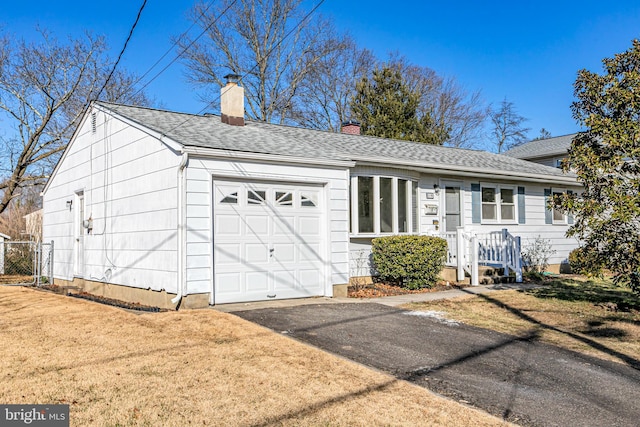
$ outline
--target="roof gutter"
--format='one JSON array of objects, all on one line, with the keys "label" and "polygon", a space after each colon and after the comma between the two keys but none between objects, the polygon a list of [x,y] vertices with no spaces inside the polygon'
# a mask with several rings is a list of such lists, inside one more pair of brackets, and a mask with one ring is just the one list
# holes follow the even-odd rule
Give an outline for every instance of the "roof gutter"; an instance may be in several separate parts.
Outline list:
[{"label": "roof gutter", "polygon": [[323,159],[271,154],[237,151],[218,149],[187,146],[183,148],[183,152],[194,155],[227,159],[232,160],[263,161],[282,163],[302,164],[323,166],[343,168],[349,168],[354,167],[356,163],[350,160],[345,160]]},{"label": "roof gutter", "polygon": [[377,158],[366,158],[360,157],[357,161],[357,165],[364,165],[384,167],[403,167],[424,173],[436,173],[448,176],[461,176],[487,179],[487,174],[496,179],[511,180],[518,180],[527,182],[548,183],[556,183],[576,185],[580,185],[576,177],[566,176],[543,175],[539,174],[522,172],[516,173],[508,171],[503,171],[491,169],[482,169],[460,166],[456,166],[453,170],[450,165],[436,164],[420,161],[421,162],[413,161],[393,162],[392,164],[388,161],[382,161]]}]

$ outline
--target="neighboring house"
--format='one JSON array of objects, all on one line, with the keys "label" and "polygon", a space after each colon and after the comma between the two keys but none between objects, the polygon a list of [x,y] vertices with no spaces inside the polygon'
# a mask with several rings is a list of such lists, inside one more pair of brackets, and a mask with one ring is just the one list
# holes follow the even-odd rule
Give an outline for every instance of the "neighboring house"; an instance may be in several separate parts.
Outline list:
[{"label": "neighboring house", "polygon": [[560,168],[562,159],[566,158],[573,138],[578,134],[574,133],[567,135],[538,140],[534,140],[515,147],[503,153],[504,155],[541,164],[547,166]]},{"label": "neighboring house", "polygon": [[42,220],[43,210],[39,209],[24,216],[25,222],[25,231],[31,241],[42,242]]},{"label": "neighboring house", "polygon": [[[446,236],[452,247],[448,262],[455,267],[462,249],[478,233],[499,239],[503,236],[521,236],[523,247],[539,235],[551,241],[557,253],[550,261],[557,269],[577,243],[563,237],[571,219],[547,210],[545,202],[553,192],[579,189],[574,177],[556,169],[490,153],[356,135],[317,131],[244,120],[243,89],[232,82],[222,89],[221,116],[188,114],[98,102],[90,106],[44,190],[43,241],[55,241],[54,275],[56,283],[77,285],[89,292],[166,307],[202,307],[211,304],[315,296],[332,296],[344,292],[350,277],[369,273],[372,267],[354,262],[369,250],[372,237],[418,233]],[[348,123],[353,133],[358,123]]]}]

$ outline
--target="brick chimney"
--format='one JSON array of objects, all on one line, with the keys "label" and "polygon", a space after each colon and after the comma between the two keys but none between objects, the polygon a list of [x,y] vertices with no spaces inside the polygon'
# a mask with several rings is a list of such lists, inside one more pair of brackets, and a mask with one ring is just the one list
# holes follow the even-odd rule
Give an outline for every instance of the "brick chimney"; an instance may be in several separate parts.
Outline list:
[{"label": "brick chimney", "polygon": [[341,132],[341,133],[345,134],[356,135],[360,135],[360,122],[353,120],[349,120],[342,123]]},{"label": "brick chimney", "polygon": [[227,81],[226,85],[221,88],[221,119],[223,123],[238,126],[244,126],[244,89],[238,85],[239,75],[233,74],[229,74],[224,77]]}]

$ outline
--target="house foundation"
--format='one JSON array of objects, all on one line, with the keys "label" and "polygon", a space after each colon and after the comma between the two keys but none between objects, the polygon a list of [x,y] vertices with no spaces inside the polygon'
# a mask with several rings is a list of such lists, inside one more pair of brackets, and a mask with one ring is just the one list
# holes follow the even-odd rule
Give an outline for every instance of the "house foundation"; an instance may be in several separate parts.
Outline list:
[{"label": "house foundation", "polygon": [[[176,309],[176,305],[170,301],[177,295],[163,291],[157,291],[101,282],[75,278],[71,281],[56,278],[53,284],[63,287],[67,287],[88,293],[94,295],[114,299],[131,303],[135,303],[172,310]],[[200,294],[192,294],[184,296],[180,305],[180,309],[190,309],[207,308],[209,305],[209,293],[202,293]]]}]

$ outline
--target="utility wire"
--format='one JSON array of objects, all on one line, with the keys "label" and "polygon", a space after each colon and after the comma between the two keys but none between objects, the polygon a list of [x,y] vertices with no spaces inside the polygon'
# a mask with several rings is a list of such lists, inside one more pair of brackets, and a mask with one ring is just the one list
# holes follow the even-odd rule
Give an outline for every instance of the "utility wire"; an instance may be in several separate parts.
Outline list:
[{"label": "utility wire", "polygon": [[[197,20],[195,20],[190,27],[181,34],[176,39],[165,53],[143,74],[128,86],[132,88],[139,83],[160,63],[197,24]],[[212,7],[215,0],[212,0],[204,9],[200,14],[198,19],[203,18],[206,12]],[[134,93],[134,96],[140,92],[160,74],[168,67],[166,67],[148,83]],[[126,91],[122,92],[116,100],[116,102],[123,96],[125,95]],[[184,50],[180,52],[176,58],[181,56],[184,52]],[[196,39],[196,40],[202,36],[202,33]],[[172,65],[175,59],[169,64]]]},{"label": "utility wire", "polygon": [[[277,48],[299,27],[326,1],[324,0],[320,0],[318,4],[303,17],[298,24],[291,29],[281,40],[268,51],[263,60],[266,60],[273,52]],[[219,100],[223,93],[221,93],[212,101],[208,103],[201,110],[194,114],[183,113],[189,116],[187,119],[172,128],[163,134],[164,135],[174,131],[187,123],[195,117],[199,116],[215,102]],[[241,76],[240,79],[241,80],[253,71],[257,67],[261,64],[259,62]],[[119,130],[110,135],[112,136],[125,130],[127,128],[122,128]],[[215,20],[216,21],[225,13],[228,8]],[[187,47],[191,47],[192,43]],[[161,71],[162,73],[167,67]],[[211,26],[211,23],[207,28]]]},{"label": "utility wire", "polygon": [[142,12],[146,5],[147,0],[143,0],[143,2],[138,12],[136,19],[131,28],[127,38],[122,49],[119,54],[117,59],[111,71],[100,90],[94,100],[98,100],[112,77],[126,49],[136,27],[140,19]]},{"label": "utility wire", "polygon": [[[309,11],[293,28],[286,33],[284,37],[269,50],[263,59],[265,62],[273,52],[278,47],[295,31],[323,4],[325,0],[320,0],[316,6]],[[214,100],[210,102],[196,114],[196,117],[200,115],[214,103],[218,101],[225,91],[220,93]],[[189,122],[194,116],[191,116],[168,131],[164,134],[175,131],[178,128]],[[240,77],[240,81],[248,75],[257,68],[261,64],[258,61],[254,66],[247,71]]]}]

